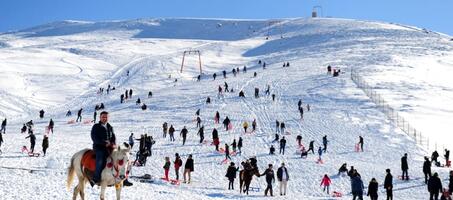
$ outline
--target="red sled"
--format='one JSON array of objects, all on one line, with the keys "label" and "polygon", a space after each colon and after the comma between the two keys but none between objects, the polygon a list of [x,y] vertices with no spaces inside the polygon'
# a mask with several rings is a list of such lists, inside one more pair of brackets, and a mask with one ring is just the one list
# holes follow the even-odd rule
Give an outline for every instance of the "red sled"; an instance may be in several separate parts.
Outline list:
[{"label": "red sled", "polygon": [[332,197],[342,197],[342,193],[340,192],[334,191]]},{"label": "red sled", "polygon": [[75,124],[75,120],[71,119],[73,120],[70,120],[66,123],[69,124]]},{"label": "red sled", "polygon": [[355,143],[355,152],[359,152],[360,151],[360,147],[358,142],[356,145]]},{"label": "red sled", "polygon": [[28,153],[26,154],[30,157],[39,157],[40,153],[36,153],[30,152],[26,146],[23,146],[21,151],[23,152],[21,153]]}]

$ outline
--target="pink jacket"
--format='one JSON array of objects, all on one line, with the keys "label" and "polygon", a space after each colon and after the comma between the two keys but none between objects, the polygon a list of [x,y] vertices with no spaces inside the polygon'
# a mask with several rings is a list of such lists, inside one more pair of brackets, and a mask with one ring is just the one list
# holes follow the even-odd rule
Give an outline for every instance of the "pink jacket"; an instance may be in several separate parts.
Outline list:
[{"label": "pink jacket", "polygon": [[331,182],[330,178],[326,177],[324,177],[321,182],[321,187],[322,185],[326,186],[330,186]]}]

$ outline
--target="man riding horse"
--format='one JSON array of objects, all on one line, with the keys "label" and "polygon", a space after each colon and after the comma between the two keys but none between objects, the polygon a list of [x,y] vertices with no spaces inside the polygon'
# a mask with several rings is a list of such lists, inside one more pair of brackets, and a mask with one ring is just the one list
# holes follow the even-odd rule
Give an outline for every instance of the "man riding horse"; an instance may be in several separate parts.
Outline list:
[{"label": "man riding horse", "polygon": [[248,192],[250,188],[250,184],[254,175],[258,177],[260,176],[258,167],[256,157],[253,157],[251,158],[245,162],[241,162],[242,167],[243,165],[243,170],[241,170],[239,175],[240,187],[240,192],[243,192],[247,194],[248,196]]}]

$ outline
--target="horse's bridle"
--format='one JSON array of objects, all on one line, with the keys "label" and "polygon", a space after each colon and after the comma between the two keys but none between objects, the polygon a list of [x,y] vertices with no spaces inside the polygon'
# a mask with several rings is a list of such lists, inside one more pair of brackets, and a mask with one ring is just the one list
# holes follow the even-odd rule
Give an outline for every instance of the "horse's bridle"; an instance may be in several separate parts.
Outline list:
[{"label": "horse's bridle", "polygon": [[110,162],[107,162],[106,167],[110,169],[113,177],[116,179],[114,180],[120,180],[115,182],[118,182],[122,181],[126,179],[127,179],[130,171],[130,161],[127,162],[129,162],[128,169],[126,169],[126,175],[124,178],[120,178],[120,173],[119,175],[120,170],[120,166],[124,165],[124,158],[115,162],[112,157],[111,155],[107,158],[110,159]]}]

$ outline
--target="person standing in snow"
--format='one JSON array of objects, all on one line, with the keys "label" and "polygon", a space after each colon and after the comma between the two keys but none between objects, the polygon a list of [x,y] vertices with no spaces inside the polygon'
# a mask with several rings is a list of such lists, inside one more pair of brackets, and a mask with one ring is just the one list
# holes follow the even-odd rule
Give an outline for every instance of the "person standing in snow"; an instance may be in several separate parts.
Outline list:
[{"label": "person standing in snow", "polygon": [[213,80],[215,80],[217,75],[215,72],[213,75]]},{"label": "person standing in snow", "polygon": [[240,155],[242,152],[242,150],[241,150],[243,146],[243,141],[242,137],[239,137],[238,144],[238,148]]},{"label": "person standing in snow", "polygon": [[227,132],[229,129],[229,127],[228,127],[231,121],[230,120],[228,116],[224,119],[223,124]]},{"label": "person standing in snow", "polygon": [[364,150],[363,149],[364,141],[362,136],[359,136],[359,143],[358,143],[360,146],[362,153]]},{"label": "person standing in snow", "polygon": [[48,132],[50,133],[54,133],[54,121],[51,119],[53,118],[51,118],[48,125]]},{"label": "person standing in snow", "polygon": [[323,152],[325,153],[327,149],[328,139],[327,141],[327,136],[326,135],[322,138],[323,142],[323,147],[324,145]]},{"label": "person standing in snow", "polygon": [[225,145],[225,161],[227,159],[231,160],[229,149],[229,146],[226,142]]},{"label": "person standing in snow", "polygon": [[312,151],[312,154],[314,154],[314,141],[312,141],[314,140],[310,141],[309,146],[309,150],[308,148],[307,152]]},{"label": "person standing in snow", "polygon": [[227,82],[224,82],[225,92],[229,92],[228,86]]},{"label": "person standing in snow", "polygon": [[270,192],[270,196],[273,196],[273,190],[272,185],[273,181],[275,184],[275,177],[272,164],[267,165],[269,166],[268,169],[266,169],[264,173],[259,176],[264,176],[264,174],[266,179],[267,185],[267,186],[265,190],[265,196],[267,196],[268,192]]},{"label": "person standing in snow", "polygon": [[83,108],[82,108],[78,111],[78,115],[76,121],[77,122],[81,122],[82,120],[82,114],[81,116]]},{"label": "person standing in snow", "polygon": [[233,152],[236,152],[237,146],[237,144],[236,139],[234,139],[232,144],[231,144]]},{"label": "person standing in snow", "polygon": [[431,158],[431,162],[434,162],[437,167],[438,164],[438,160],[437,160],[439,156],[439,154],[436,149],[432,154]]},{"label": "person standing in snow", "polygon": [[351,177],[351,187],[353,198],[353,200],[354,200],[358,197],[359,200],[363,200],[363,192],[364,186],[360,176],[356,174]]},{"label": "person standing in snow", "polygon": [[132,150],[135,142],[134,139],[135,141],[134,136],[134,135],[135,134],[131,133],[128,139],[129,140],[129,144],[131,147]]},{"label": "person standing in snow", "polygon": [[280,141],[280,148],[279,153],[284,155],[285,152],[286,140],[284,136],[283,137]]},{"label": "person standing in snow", "polygon": [[321,147],[320,146],[318,150],[319,160],[322,160],[322,157],[321,159],[323,151]]},{"label": "person standing in snow", "polygon": [[387,173],[385,177],[384,186],[384,187],[386,190],[387,200],[393,200],[393,179],[390,169],[386,169],[386,173]]},{"label": "person standing in snow", "polygon": [[222,74],[223,73],[224,80],[225,78],[226,80],[226,70],[223,70]]},{"label": "person standing in snow", "polygon": [[281,122],[280,124],[281,134],[284,134],[285,132],[285,130],[286,126],[284,122]]},{"label": "person standing in snow", "polygon": [[243,68],[243,72],[246,73],[247,71],[247,67],[245,65]]},{"label": "person standing in snow", "polygon": [[132,98],[133,90],[131,88],[129,91],[129,98]]},{"label": "person standing in snow", "polygon": [[30,138],[30,153],[33,153],[34,151],[34,149],[36,141],[36,137],[33,133],[32,131],[25,139]]},{"label": "person standing in snow", "polygon": [[254,119],[252,123],[252,131],[253,133],[256,129],[257,123],[256,124],[256,119]]},{"label": "person standing in snow", "polygon": [[275,101],[275,94],[270,95],[272,96],[272,101]]},{"label": "person standing in snow", "polygon": [[204,126],[202,126],[199,128],[199,132],[198,130],[197,135],[199,135],[200,139],[199,143],[201,143],[199,144],[203,143],[204,137]]},{"label": "person standing in snow", "polygon": [[280,191],[280,195],[286,195],[287,184],[289,179],[289,175],[286,166],[285,168],[285,163],[282,162],[281,166],[277,171],[277,178],[280,184],[279,186]]},{"label": "person standing in snow", "polygon": [[197,128],[201,127],[201,118],[198,116],[197,115],[196,122],[197,122],[196,125]]},{"label": "person standing in snow", "polygon": [[303,118],[304,112],[303,107],[299,107],[299,111],[301,119],[303,120]]},{"label": "person standing in snow", "polygon": [[320,186],[324,186],[323,191],[326,191],[327,188],[327,194],[329,194],[329,188],[331,183],[331,179],[329,178],[327,174],[325,174],[321,182]]},{"label": "person standing in snow", "polygon": [[179,169],[182,165],[183,164],[182,160],[177,152],[175,155],[174,167],[175,169],[176,180],[179,180]]},{"label": "person standing in snow", "polygon": [[170,166],[171,164],[170,159],[169,157],[165,157],[165,163],[163,167],[164,169],[164,173],[165,177],[164,180],[169,181],[169,172]]},{"label": "person standing in snow", "polygon": [[299,134],[296,138],[297,143],[300,148],[302,145],[302,136],[300,135]]},{"label": "person standing in snow", "polygon": [[430,193],[430,200],[437,200],[439,195],[439,192],[442,192],[442,184],[440,179],[438,176],[438,172],[434,173],[432,177],[429,179],[428,184],[428,190]]},{"label": "person standing in snow", "polygon": [[[0,148],[1,148],[1,146],[4,141],[3,140],[3,136],[1,132],[0,133]],[[1,149],[0,150],[0,155],[2,153]]]},{"label": "person standing in snow", "polygon": [[402,180],[409,180],[408,171],[409,167],[408,166],[407,158],[407,154],[406,152],[402,158],[401,157],[401,162],[402,176]]},{"label": "person standing in snow", "polygon": [[42,143],[42,149],[44,156],[46,156],[46,152],[49,146],[49,142],[48,137],[47,135],[44,135]]},{"label": "person standing in snow", "polygon": [[248,124],[245,120],[243,124],[244,132],[245,133],[247,133]]},{"label": "person standing in snow", "polygon": [[3,130],[4,135],[6,132],[7,119],[6,118],[2,121],[1,125],[0,134]]},{"label": "person standing in snow", "polygon": [[368,189],[367,196],[370,196],[370,199],[373,200],[377,200],[378,198],[378,183],[375,178],[372,178],[372,179],[369,184]]},{"label": "person standing in snow", "polygon": [[95,124],[96,121],[97,113],[96,109],[93,114],[93,121]]},{"label": "person standing in snow", "polygon": [[173,126],[171,124],[170,127],[168,131],[169,132],[170,140],[171,141],[175,141],[174,134],[175,130]]},{"label": "person standing in snow", "polygon": [[183,139],[183,146],[185,143],[188,131],[186,128],[186,126],[184,126],[180,133],[180,137],[181,135]]},{"label": "person standing in snow", "polygon": [[215,150],[218,151],[219,151],[219,143],[220,143],[217,129],[215,127],[212,132],[212,135],[213,143],[215,146]]},{"label": "person standing in snow", "polygon": [[274,155],[275,151],[275,148],[272,144],[269,150],[269,155]]},{"label": "person standing in snow", "polygon": [[[189,154],[189,156],[187,160],[186,161],[184,173],[184,183],[189,183],[190,185],[191,179],[191,174],[194,170],[194,162],[192,158],[192,154]],[[188,179],[186,179],[186,174],[188,175]],[[189,181],[186,181],[187,180]]]},{"label": "person standing in snow", "polygon": [[431,176],[431,162],[430,162],[428,157],[426,155],[424,158],[425,160],[423,164],[423,171],[425,178],[425,184],[427,184],[429,179]]},{"label": "person standing in snow", "polygon": [[162,126],[163,130],[163,138],[166,138],[167,133],[168,129],[168,125],[167,122],[164,122]]},{"label": "person standing in snow", "polygon": [[236,169],[235,164],[234,162],[231,162],[229,168],[228,166],[227,172],[225,176],[228,178],[229,182],[228,190],[234,190],[234,180],[236,177],[236,172],[240,169],[237,167]]},{"label": "person standing in snow", "polygon": [[220,115],[218,111],[217,110],[214,118],[214,123],[218,124],[220,119]]},{"label": "person standing in snow", "polygon": [[120,97],[120,103],[122,104],[124,101],[124,94],[121,94]]}]

